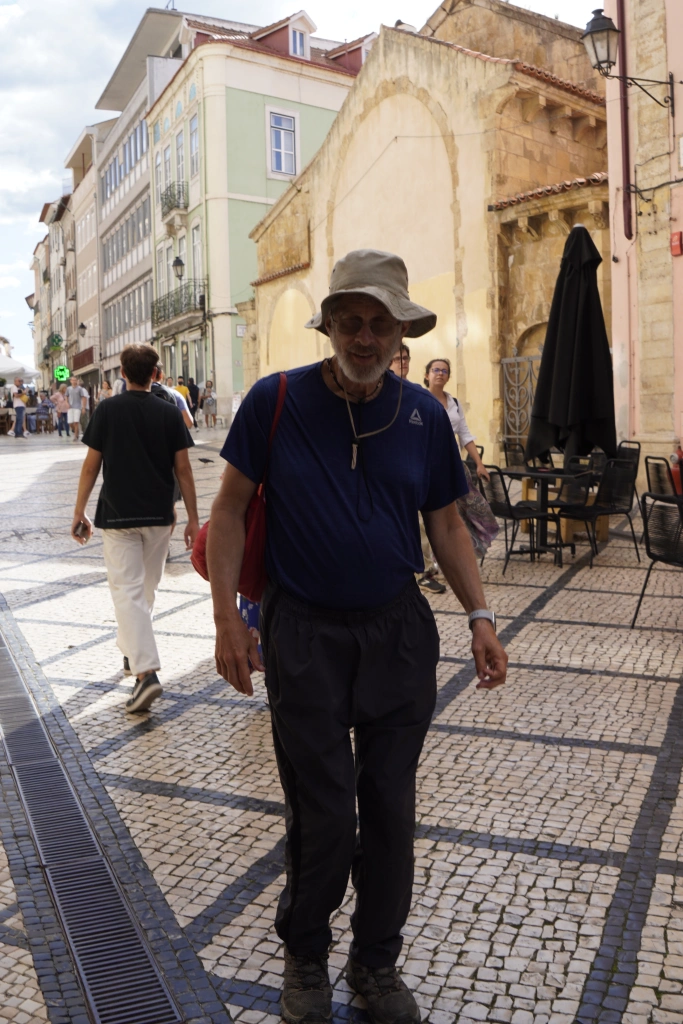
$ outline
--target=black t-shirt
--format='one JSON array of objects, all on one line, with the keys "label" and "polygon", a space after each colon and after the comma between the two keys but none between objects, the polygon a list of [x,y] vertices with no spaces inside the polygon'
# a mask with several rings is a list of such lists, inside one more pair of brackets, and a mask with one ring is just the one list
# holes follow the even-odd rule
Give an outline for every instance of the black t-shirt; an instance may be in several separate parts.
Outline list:
[{"label": "black t-shirt", "polygon": [[83,442],[103,455],[103,483],[99,497],[94,525],[103,529],[121,529],[148,526],[170,525],[173,521],[174,463],[176,452],[194,446],[179,410],[169,403],[161,401],[150,392],[129,390],[98,405],[83,436]]}]

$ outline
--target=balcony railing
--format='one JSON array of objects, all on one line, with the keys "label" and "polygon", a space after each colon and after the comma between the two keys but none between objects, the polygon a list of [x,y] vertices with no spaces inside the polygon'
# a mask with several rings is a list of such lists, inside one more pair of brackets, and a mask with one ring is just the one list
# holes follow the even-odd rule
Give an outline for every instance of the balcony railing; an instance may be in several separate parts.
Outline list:
[{"label": "balcony railing", "polygon": [[84,367],[89,365],[95,361],[94,356],[94,347],[90,346],[89,348],[75,354],[72,361],[72,367],[74,371],[80,370]]},{"label": "balcony railing", "polygon": [[195,312],[203,312],[205,308],[206,281],[202,279],[188,279],[173,291],[152,301],[152,325],[156,327],[181,315]]},{"label": "balcony railing", "polygon": [[189,198],[189,190],[187,182],[175,182],[168,185],[161,195],[162,219],[175,210],[187,210]]}]

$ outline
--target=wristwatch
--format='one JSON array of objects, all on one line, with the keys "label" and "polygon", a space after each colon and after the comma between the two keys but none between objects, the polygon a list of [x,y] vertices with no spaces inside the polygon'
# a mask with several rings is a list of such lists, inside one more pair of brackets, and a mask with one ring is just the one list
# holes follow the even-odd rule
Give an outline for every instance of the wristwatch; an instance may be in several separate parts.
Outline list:
[{"label": "wristwatch", "polygon": [[492,610],[484,609],[477,609],[468,614],[468,623],[471,630],[473,627],[473,622],[477,619],[486,619],[490,621],[495,633],[496,629],[496,618],[495,614]]}]

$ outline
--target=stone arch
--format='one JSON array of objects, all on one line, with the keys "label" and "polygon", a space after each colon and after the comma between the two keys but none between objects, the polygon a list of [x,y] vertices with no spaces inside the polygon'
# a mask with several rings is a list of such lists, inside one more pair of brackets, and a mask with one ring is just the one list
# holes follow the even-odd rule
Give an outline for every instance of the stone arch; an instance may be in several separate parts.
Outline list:
[{"label": "stone arch", "polygon": [[542,352],[548,325],[547,321],[542,321],[534,324],[526,328],[518,338],[515,344],[516,351],[516,355],[525,357],[540,356]]},{"label": "stone arch", "polygon": [[[421,382],[424,362],[438,354],[451,359],[459,392],[464,386],[464,372],[458,342],[458,324],[463,334],[465,326],[462,274],[456,255],[458,248],[459,209],[456,196],[458,151],[448,117],[442,105],[404,75],[394,79],[382,81],[357,115],[349,120],[336,153],[325,222],[328,271],[340,255],[352,248],[371,247],[396,251],[407,260],[412,299],[435,310],[439,319],[436,328],[422,339],[410,339],[412,359],[410,378]],[[373,199],[390,185],[396,203]],[[426,192],[422,186],[427,165],[432,188]]]},{"label": "stone arch", "polygon": [[309,364],[318,360],[328,353],[329,344],[324,336],[317,331],[307,329],[303,326],[315,311],[315,305],[308,288],[302,281],[294,280],[282,284],[276,293],[272,295],[270,314],[268,324],[265,357],[261,369],[263,375]]}]

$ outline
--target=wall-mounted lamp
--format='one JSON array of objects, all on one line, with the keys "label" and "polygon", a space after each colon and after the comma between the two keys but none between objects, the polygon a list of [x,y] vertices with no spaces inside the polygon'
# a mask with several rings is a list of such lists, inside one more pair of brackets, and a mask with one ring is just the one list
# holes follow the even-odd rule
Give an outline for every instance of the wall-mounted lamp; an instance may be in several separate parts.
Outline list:
[{"label": "wall-mounted lamp", "polygon": [[173,260],[172,267],[175,275],[178,280],[181,281],[184,275],[185,265],[182,259],[178,256]]},{"label": "wall-mounted lamp", "polygon": [[[670,109],[673,117],[675,111],[674,102],[674,75],[670,72],[666,80],[645,79],[611,74],[611,69],[616,65],[620,32],[612,20],[604,14],[603,9],[596,9],[582,37],[592,67],[604,77],[625,82],[629,86],[635,85],[659,105]],[[667,87],[667,94],[662,101],[644,87],[647,85],[662,85]]]}]

